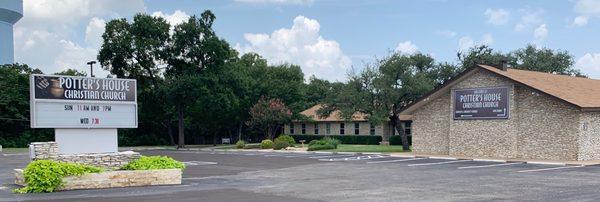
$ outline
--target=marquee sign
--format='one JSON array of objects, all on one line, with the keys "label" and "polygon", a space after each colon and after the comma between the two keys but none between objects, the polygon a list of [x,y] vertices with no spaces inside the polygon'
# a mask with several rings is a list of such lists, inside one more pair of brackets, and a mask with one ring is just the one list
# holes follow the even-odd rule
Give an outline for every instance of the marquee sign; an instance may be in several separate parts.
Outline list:
[{"label": "marquee sign", "polygon": [[30,79],[31,107],[31,128],[137,128],[137,111],[136,80],[130,79],[120,79],[77,77],[70,76],[48,75],[31,75]]},{"label": "marquee sign", "polygon": [[453,109],[453,115],[454,119],[509,119],[509,108],[508,87],[493,87],[491,88],[484,88],[468,89],[454,90],[453,93],[454,104]]}]

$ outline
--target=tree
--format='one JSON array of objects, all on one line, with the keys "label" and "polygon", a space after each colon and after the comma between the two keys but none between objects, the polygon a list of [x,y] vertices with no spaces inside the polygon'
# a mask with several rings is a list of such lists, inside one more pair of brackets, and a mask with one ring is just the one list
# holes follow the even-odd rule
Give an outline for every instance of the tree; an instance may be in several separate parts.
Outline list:
[{"label": "tree", "polygon": [[197,97],[203,94],[202,90],[207,88],[202,86],[201,76],[205,70],[220,67],[230,60],[235,60],[237,54],[232,50],[227,42],[217,37],[212,28],[215,17],[211,11],[208,10],[203,12],[199,18],[192,16],[185,22],[176,26],[168,50],[167,60],[168,64],[165,74],[166,82],[168,86],[168,97],[171,103],[174,105],[177,112],[178,126],[178,148],[184,147],[185,143],[184,124],[185,112],[187,107],[195,103]]},{"label": "tree", "polygon": [[266,97],[262,96],[254,106],[250,109],[249,113],[251,117],[247,124],[256,128],[261,128],[265,133],[267,139],[273,140],[275,131],[283,124],[289,122],[292,117],[292,112],[281,100],[277,99],[267,99]]},{"label": "tree", "polygon": [[64,70],[60,72],[55,73],[55,75],[59,75],[74,76],[84,76],[84,77],[88,75],[85,72],[79,71],[75,69],[67,69],[65,70]]},{"label": "tree", "polygon": [[505,54],[506,53],[497,52],[488,46],[483,45],[471,48],[466,52],[459,52],[457,55],[461,68],[457,73],[465,69],[472,67],[477,64],[483,64],[499,66],[502,60],[506,60],[509,65],[513,68],[534,71],[554,73],[578,76],[584,76],[581,72],[573,67],[574,61],[573,56],[566,51],[554,50],[546,48],[538,48],[532,45],[528,45],[524,48],[519,49]]},{"label": "tree", "polygon": [[[340,115],[349,121],[354,113],[359,112],[366,114],[370,122],[376,124],[389,120],[392,125],[401,137],[404,150],[409,150],[408,138],[405,132],[404,125],[400,123],[399,114],[401,109],[413,102],[438,85],[446,79],[445,76],[447,71],[451,71],[454,66],[446,64],[437,64],[431,56],[418,53],[412,55],[408,55],[397,53],[391,55],[379,60],[373,65],[367,67],[358,74],[352,74],[344,88],[326,99],[325,106],[318,112],[322,115],[328,115],[335,110],[340,110]],[[390,137],[383,137],[385,142]]]},{"label": "tree", "polygon": [[[125,19],[115,19],[107,22],[105,32],[102,34],[103,42],[97,58],[103,68],[113,74],[118,78],[129,78],[137,80],[139,117],[140,128],[132,130],[124,129],[125,134],[120,136],[120,140],[129,140],[123,144],[138,144],[141,140],[148,139],[144,143],[149,143],[156,142],[154,137],[149,137],[157,134],[168,134],[168,139],[173,143],[173,137],[171,133],[172,113],[173,109],[166,104],[165,95],[164,80],[162,77],[161,65],[164,65],[169,37],[170,25],[162,17],[155,17],[145,14],[136,14],[132,22],[129,22]],[[144,135],[136,134],[134,133],[144,133]],[[126,138],[130,135],[133,138]],[[163,132],[167,129],[167,133]]]}]

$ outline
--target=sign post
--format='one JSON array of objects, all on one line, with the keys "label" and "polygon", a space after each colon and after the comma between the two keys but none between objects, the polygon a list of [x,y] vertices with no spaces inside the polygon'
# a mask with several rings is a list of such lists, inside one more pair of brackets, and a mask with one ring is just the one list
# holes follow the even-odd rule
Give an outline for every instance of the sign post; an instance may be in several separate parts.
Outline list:
[{"label": "sign post", "polygon": [[136,81],[131,79],[92,78],[54,75],[30,75],[30,97],[31,128],[55,128],[55,140],[58,145],[59,153],[65,154],[117,152],[118,145],[117,138],[117,128],[137,128],[137,112]]},{"label": "sign post", "polygon": [[489,88],[463,89],[453,91],[454,106],[453,107],[453,117],[455,120],[466,119],[509,119],[509,108],[508,87],[491,87]]}]

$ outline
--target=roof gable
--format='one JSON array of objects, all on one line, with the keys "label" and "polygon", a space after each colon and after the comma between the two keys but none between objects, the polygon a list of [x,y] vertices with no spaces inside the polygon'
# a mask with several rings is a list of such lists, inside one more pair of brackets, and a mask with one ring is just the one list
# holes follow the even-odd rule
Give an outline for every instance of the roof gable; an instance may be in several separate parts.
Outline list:
[{"label": "roof gable", "polygon": [[430,92],[418,100],[412,103],[403,110],[400,114],[410,114],[414,111],[432,100],[449,91],[451,87],[464,80],[479,70],[488,71],[497,75],[515,82],[529,87],[535,90],[556,98],[564,102],[571,104],[584,110],[600,110],[600,80],[548,73],[513,69],[502,70],[488,65],[477,65],[474,67],[466,70],[443,85]]}]

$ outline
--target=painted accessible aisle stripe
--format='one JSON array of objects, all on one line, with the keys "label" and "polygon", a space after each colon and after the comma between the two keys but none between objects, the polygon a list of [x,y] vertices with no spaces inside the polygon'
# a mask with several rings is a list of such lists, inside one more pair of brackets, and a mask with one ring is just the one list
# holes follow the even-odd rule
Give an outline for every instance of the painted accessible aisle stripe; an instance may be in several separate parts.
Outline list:
[{"label": "painted accessible aisle stripe", "polygon": [[435,165],[446,164],[462,162],[471,161],[473,160],[457,160],[455,161],[446,161],[442,162],[428,163],[414,164],[410,164],[407,166],[420,166]]},{"label": "painted accessible aisle stripe", "polygon": [[548,168],[538,169],[526,170],[516,171],[520,173],[532,172],[545,171],[552,170],[565,169],[574,168],[585,167],[583,166],[565,166],[563,167],[558,167]]},{"label": "painted accessible aisle stripe", "polygon": [[398,159],[394,160],[378,161],[370,161],[366,163],[368,164],[372,164],[387,163],[398,162],[409,161],[425,159],[426,158],[411,158],[409,159]]},{"label": "painted accessible aisle stripe", "polygon": [[356,156],[353,154],[348,154],[344,155],[334,155],[324,156],[320,156],[308,157],[311,158],[324,158],[339,157],[343,157],[352,156]]},{"label": "painted accessible aisle stripe", "polygon": [[470,166],[460,167],[457,169],[465,169],[482,168],[493,167],[506,166],[519,164],[523,164],[523,162],[515,162],[513,163],[508,163],[494,164],[488,165],[474,166]]}]

